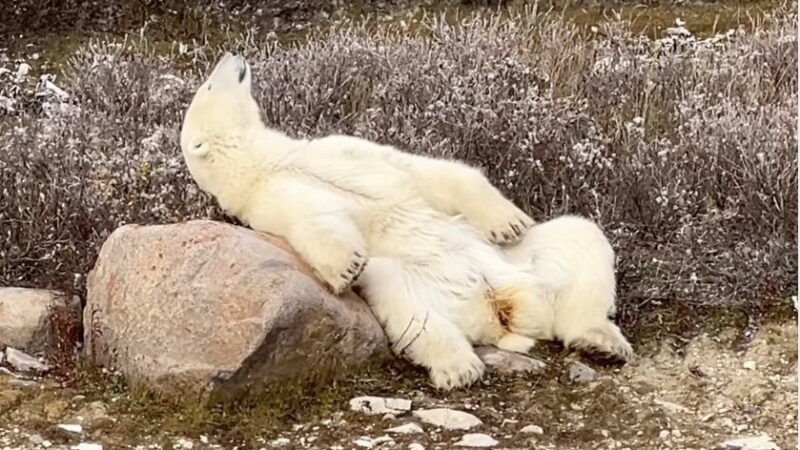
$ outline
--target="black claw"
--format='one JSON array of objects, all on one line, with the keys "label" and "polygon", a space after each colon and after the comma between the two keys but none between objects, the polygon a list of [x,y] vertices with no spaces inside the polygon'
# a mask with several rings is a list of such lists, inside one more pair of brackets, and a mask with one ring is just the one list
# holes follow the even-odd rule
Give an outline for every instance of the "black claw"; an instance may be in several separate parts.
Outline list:
[{"label": "black claw", "polygon": [[519,226],[515,224],[512,224],[511,227],[515,234],[520,234],[521,230]]},{"label": "black claw", "polygon": [[509,240],[511,239],[511,236],[508,234],[504,232],[503,235],[504,239]]},{"label": "black claw", "polygon": [[491,235],[493,239],[497,239],[497,235],[495,231],[491,231]]}]

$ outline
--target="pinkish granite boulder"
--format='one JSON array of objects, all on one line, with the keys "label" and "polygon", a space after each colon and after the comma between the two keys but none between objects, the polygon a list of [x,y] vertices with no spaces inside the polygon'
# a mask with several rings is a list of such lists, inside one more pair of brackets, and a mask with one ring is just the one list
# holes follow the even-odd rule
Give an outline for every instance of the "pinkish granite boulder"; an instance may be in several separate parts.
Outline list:
[{"label": "pinkish granite boulder", "polygon": [[252,394],[276,384],[334,373],[391,356],[381,327],[366,304],[352,292],[337,298],[318,283],[309,270],[282,240],[249,229],[211,221],[193,221],[179,224],[151,226],[126,225],[114,231],[104,244],[88,280],[87,304],[84,310],[85,346],[90,360],[99,365],[117,369],[132,382],[141,383],[166,397],[204,402],[218,398],[236,397],[246,392]]}]

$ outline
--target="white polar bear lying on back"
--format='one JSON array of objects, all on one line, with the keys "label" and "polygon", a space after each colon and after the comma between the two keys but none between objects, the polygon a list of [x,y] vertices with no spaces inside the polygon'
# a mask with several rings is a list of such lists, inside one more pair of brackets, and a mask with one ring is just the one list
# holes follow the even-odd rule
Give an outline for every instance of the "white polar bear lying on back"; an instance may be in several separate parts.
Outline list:
[{"label": "white polar bear lying on back", "polygon": [[311,140],[293,139],[262,124],[258,107],[251,94],[251,71],[244,58],[227,53],[196,93],[186,113],[181,134],[181,149],[191,174],[202,189],[213,195],[224,209],[253,228],[284,237],[335,294],[357,285],[386,331],[395,352],[428,369],[434,387],[446,389],[468,385],[480,378],[485,366],[473,351],[472,344],[492,344],[509,351],[526,352],[540,339],[558,339],[568,346],[598,351],[626,359],[632,356],[631,346],[608,317],[615,309],[614,253],[598,226],[584,219],[566,216],[532,227],[533,221],[504,196],[477,170],[460,163],[417,156],[359,138],[337,135]]}]

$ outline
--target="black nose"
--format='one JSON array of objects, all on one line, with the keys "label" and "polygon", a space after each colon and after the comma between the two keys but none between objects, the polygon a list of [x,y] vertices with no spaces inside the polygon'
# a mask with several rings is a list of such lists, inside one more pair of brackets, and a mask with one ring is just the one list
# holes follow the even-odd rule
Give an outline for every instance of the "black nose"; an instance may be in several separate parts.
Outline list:
[{"label": "black nose", "polygon": [[247,73],[247,64],[242,59],[242,66],[240,70],[238,79],[240,83],[243,82],[244,79]]}]

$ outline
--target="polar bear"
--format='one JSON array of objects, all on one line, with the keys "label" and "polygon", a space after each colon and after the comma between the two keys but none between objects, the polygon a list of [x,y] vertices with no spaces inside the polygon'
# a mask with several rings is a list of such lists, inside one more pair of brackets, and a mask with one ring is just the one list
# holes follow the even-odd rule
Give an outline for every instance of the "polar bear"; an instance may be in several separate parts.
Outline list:
[{"label": "polar bear", "polygon": [[336,295],[357,286],[384,328],[395,352],[428,369],[432,385],[443,390],[469,385],[481,377],[485,366],[473,351],[473,344],[492,344],[500,348],[525,353],[540,339],[560,339],[565,345],[603,352],[625,359],[632,357],[632,348],[609,317],[615,306],[614,252],[598,226],[580,217],[565,216],[534,226],[533,220],[504,196],[476,169],[460,163],[420,156],[352,136],[333,135],[316,139],[295,139],[262,124],[259,107],[251,95],[251,69],[243,57],[226,53],[196,92],[186,112],[179,141],[187,167],[200,188],[214,196],[222,208],[254,229],[283,236]]}]

